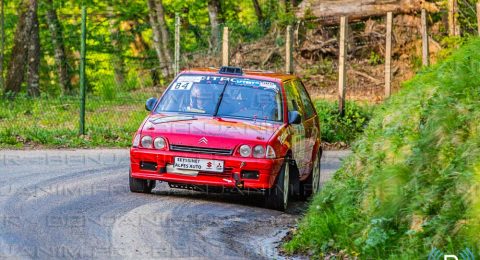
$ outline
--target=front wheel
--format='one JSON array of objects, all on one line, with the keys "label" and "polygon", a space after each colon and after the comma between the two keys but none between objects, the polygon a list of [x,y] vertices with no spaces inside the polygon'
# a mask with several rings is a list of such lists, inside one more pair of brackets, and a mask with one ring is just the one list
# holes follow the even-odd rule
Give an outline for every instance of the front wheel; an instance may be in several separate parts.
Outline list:
[{"label": "front wheel", "polygon": [[272,188],[266,191],[265,198],[265,203],[267,208],[283,211],[287,210],[289,197],[290,173],[290,166],[288,160],[286,159],[281,169],[277,178],[276,183]]},{"label": "front wheel", "polygon": [[322,152],[320,151],[322,150],[318,151],[314,161],[312,171],[310,175],[305,181],[300,184],[300,189],[301,197],[305,199],[319,192],[320,191],[321,183],[321,158]]},{"label": "front wheel", "polygon": [[150,193],[154,189],[156,185],[156,181],[154,180],[150,180],[134,178],[131,176],[131,172],[130,170],[129,179],[129,184],[130,190],[131,192],[140,193]]}]

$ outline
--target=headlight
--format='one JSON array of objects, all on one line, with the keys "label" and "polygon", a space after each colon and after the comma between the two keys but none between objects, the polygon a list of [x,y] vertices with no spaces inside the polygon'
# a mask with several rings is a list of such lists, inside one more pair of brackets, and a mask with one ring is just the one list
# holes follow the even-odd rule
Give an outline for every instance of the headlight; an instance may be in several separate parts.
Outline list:
[{"label": "headlight", "polygon": [[273,148],[269,145],[267,147],[266,154],[266,158],[276,158],[276,154]]},{"label": "headlight", "polygon": [[239,151],[241,156],[244,157],[249,157],[251,154],[251,147],[247,145],[241,145]]},{"label": "headlight", "polygon": [[132,146],[134,147],[138,147],[140,143],[140,134],[136,134],[135,138],[134,138]]},{"label": "headlight", "polygon": [[143,136],[141,140],[141,146],[144,148],[152,148],[152,137],[148,136]]},{"label": "headlight", "polygon": [[156,139],[155,137],[154,143],[154,147],[157,149],[164,149],[166,147],[166,143],[165,139],[161,137],[157,137]]},{"label": "headlight", "polygon": [[253,156],[256,158],[264,158],[265,156],[265,149],[262,145],[258,145],[253,148]]}]

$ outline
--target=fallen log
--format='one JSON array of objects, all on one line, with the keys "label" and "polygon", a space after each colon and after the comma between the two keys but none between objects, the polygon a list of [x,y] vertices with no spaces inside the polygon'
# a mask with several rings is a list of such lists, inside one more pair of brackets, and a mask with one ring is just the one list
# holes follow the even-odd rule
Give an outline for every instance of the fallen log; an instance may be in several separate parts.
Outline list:
[{"label": "fallen log", "polygon": [[304,0],[298,7],[295,13],[298,19],[308,19],[319,20],[322,24],[329,25],[338,23],[340,16],[348,16],[350,21],[355,21],[364,20],[373,17],[385,16],[387,12],[392,12],[395,14],[410,14],[419,13],[423,7],[428,12],[434,13],[439,11],[439,9],[435,3],[426,2],[421,0]]},{"label": "fallen log", "polygon": [[347,72],[350,73],[363,77],[367,79],[376,85],[380,85],[384,82],[371,76],[365,73],[351,69]]}]

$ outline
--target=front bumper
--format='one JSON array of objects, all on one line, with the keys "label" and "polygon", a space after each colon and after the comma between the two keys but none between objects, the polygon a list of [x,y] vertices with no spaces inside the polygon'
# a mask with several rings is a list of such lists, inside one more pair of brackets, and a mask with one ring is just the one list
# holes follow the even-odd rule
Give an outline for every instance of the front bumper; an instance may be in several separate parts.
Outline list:
[{"label": "front bumper", "polygon": [[[268,159],[248,158],[194,153],[165,151],[160,151],[151,149],[131,148],[130,152],[131,170],[132,177],[137,178],[163,181],[171,183],[213,186],[228,188],[259,189],[268,189],[272,187],[285,159]],[[181,175],[167,172],[167,164],[174,164],[174,157],[181,157],[205,159],[220,160],[224,161],[224,173],[211,173],[201,172],[196,176]],[[241,171],[258,171],[259,175],[258,179],[250,179],[242,178]],[[157,169],[142,169],[140,165],[142,162],[157,163]]]}]

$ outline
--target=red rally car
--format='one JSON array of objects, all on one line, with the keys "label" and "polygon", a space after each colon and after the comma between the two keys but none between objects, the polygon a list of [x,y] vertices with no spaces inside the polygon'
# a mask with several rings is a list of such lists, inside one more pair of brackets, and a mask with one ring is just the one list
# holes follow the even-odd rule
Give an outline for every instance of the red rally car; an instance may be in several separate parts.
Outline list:
[{"label": "red rally car", "polygon": [[258,191],[264,194],[266,207],[285,211],[290,195],[307,196],[318,191],[320,186],[320,160],[322,153],[319,120],[306,89],[297,76],[269,72],[245,71],[236,67],[223,67],[219,70],[211,69],[199,69],[182,71],[169,86],[160,99],[150,98],[146,103],[146,109],[151,112],[142,123],[135,135],[130,153],[131,167],[129,177],[129,185],[132,192],[150,193],[158,181],[167,182],[171,188],[180,188],[208,190],[219,189],[223,191]]}]

